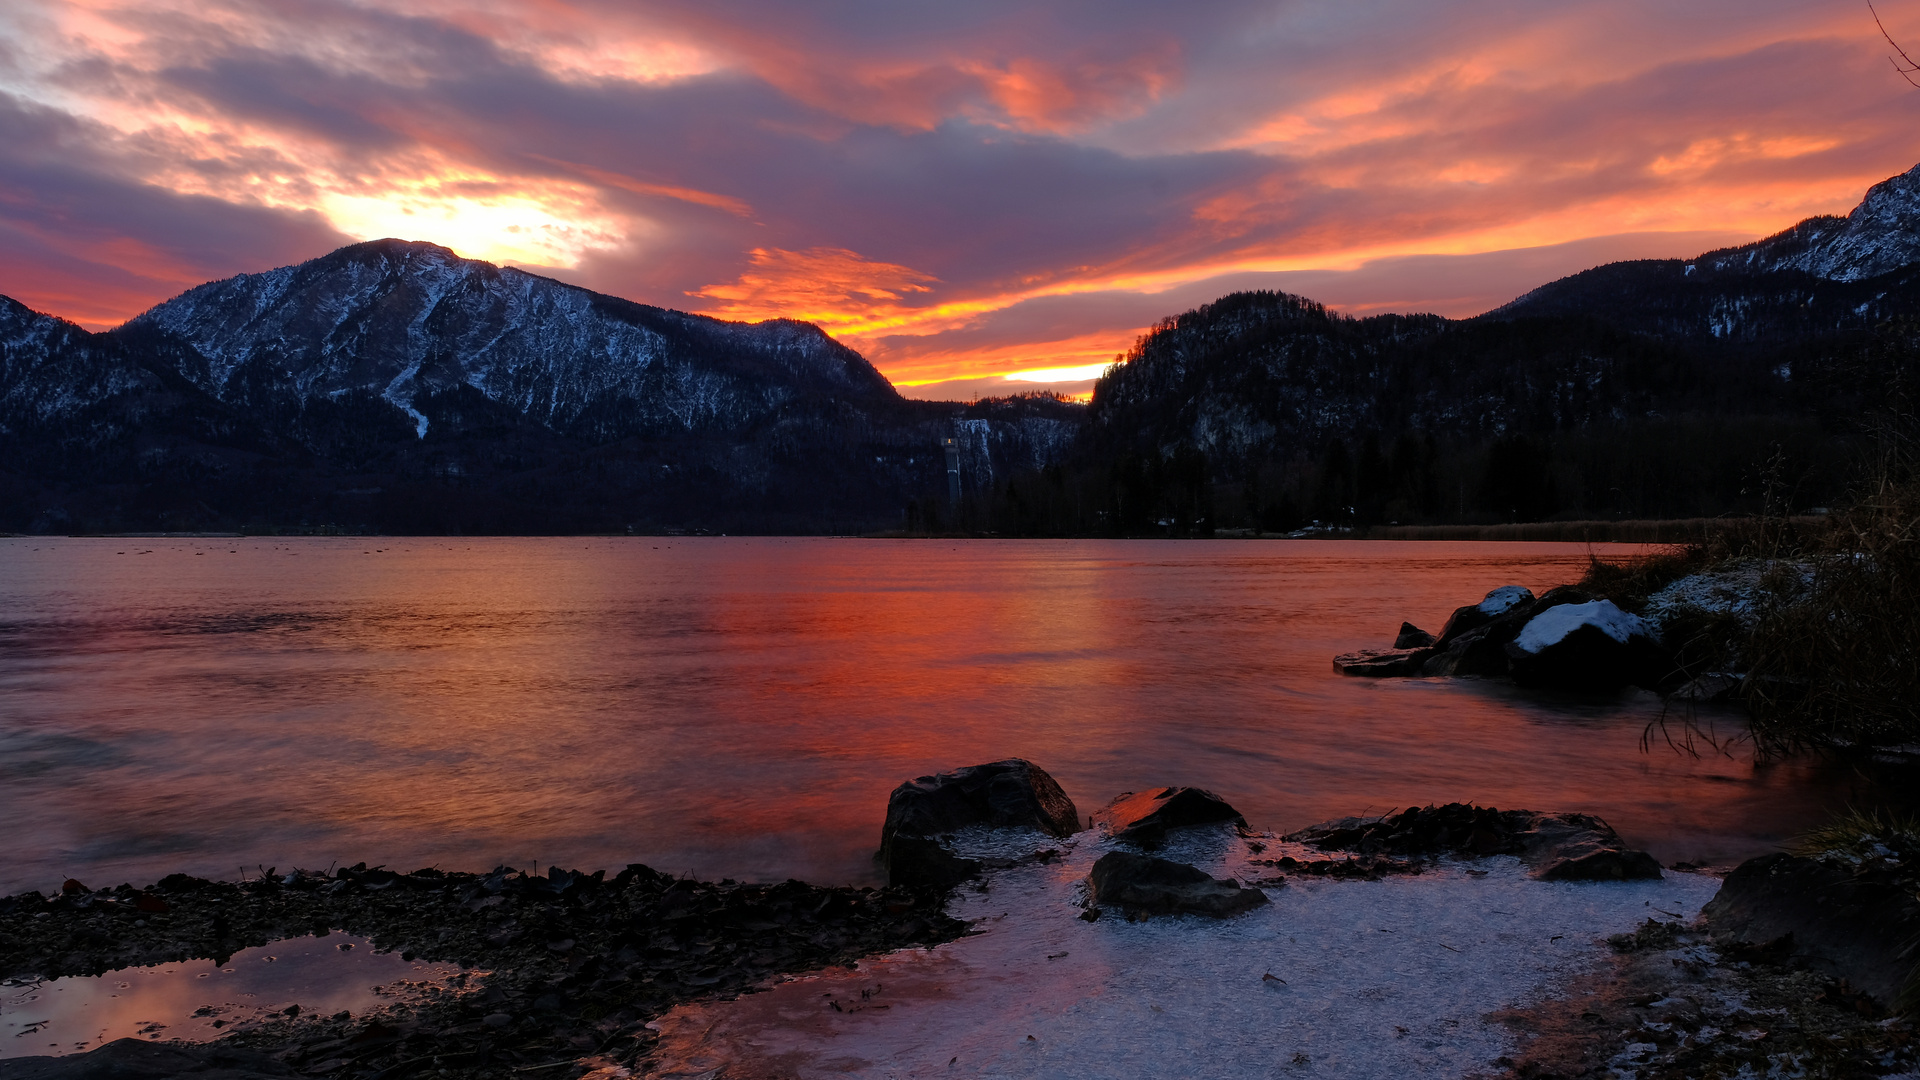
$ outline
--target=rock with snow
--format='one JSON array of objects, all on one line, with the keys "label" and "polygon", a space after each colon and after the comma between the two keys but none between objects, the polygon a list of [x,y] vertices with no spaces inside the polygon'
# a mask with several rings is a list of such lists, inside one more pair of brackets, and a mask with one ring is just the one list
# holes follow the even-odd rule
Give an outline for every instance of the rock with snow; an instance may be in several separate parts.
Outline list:
[{"label": "rock with snow", "polygon": [[1111,836],[1118,840],[1153,847],[1165,842],[1169,830],[1210,825],[1230,825],[1246,828],[1245,818],[1223,798],[1205,789],[1181,786],[1156,788],[1143,792],[1122,794],[1101,812]]},{"label": "rock with snow", "polygon": [[1121,851],[1109,851],[1094,864],[1089,874],[1090,900],[1094,905],[1111,905],[1134,911],[1158,914],[1192,913],[1218,917],[1235,915],[1268,903],[1268,897],[1261,889],[1244,887],[1232,879],[1216,879],[1192,865]]},{"label": "rock with snow", "polygon": [[1583,691],[1614,689],[1629,684],[1656,686],[1671,670],[1670,662],[1650,626],[1605,599],[1551,607],[1532,616],[1506,648],[1511,676],[1523,685]]},{"label": "rock with snow", "polygon": [[902,842],[904,837],[921,838],[937,847],[939,836],[972,827],[1032,829],[1057,837],[1069,836],[1081,827],[1077,808],[1052,777],[1029,760],[1013,758],[916,778],[902,783],[890,794],[879,856],[895,883],[937,884],[966,869],[926,850],[927,843]]},{"label": "rock with snow", "polygon": [[1459,607],[1444,624],[1436,644],[1444,645],[1469,632],[1489,624],[1518,607],[1534,602],[1536,598],[1530,590],[1520,586],[1503,586],[1490,591],[1480,603]]}]

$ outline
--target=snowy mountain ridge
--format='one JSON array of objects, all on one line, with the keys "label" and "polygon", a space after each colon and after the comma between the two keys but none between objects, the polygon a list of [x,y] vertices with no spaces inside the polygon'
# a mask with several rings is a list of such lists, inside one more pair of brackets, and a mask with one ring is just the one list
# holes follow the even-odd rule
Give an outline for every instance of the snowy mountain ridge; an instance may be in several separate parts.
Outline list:
[{"label": "snowy mountain ridge", "polygon": [[423,438],[430,423],[416,399],[465,386],[532,421],[560,431],[572,430],[590,411],[624,413],[622,427],[695,429],[745,423],[806,392],[866,400],[893,399],[893,388],[864,359],[811,325],[782,320],[743,325],[641,305],[511,268],[460,258],[445,247],[383,239],[352,246],[307,263],[201,285],[136,317],[128,328],[153,328],[183,339],[205,360],[180,373],[220,401],[258,403],[267,398],[306,400],[358,392],[376,395],[410,415]]},{"label": "snowy mountain ridge", "polygon": [[1871,186],[1861,203],[1845,217],[1821,216],[1804,220],[1786,231],[1752,244],[1704,254],[1693,262],[1724,272],[1760,273],[1795,269],[1831,281],[1854,282],[1884,274],[1920,262],[1920,164],[1911,170]]}]

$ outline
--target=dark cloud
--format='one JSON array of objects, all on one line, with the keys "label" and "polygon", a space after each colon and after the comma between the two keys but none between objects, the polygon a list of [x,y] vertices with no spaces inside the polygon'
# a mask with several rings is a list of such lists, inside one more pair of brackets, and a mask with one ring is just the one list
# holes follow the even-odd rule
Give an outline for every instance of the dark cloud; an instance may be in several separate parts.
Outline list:
[{"label": "dark cloud", "polygon": [[[42,100],[92,100],[73,115],[8,98],[0,119],[0,223],[13,233],[0,290],[45,266],[51,278],[102,283],[98,310],[151,289],[317,255],[347,239],[317,215],[265,209],[262,200],[326,207],[331,196],[527,198],[621,222],[626,242],[584,246],[556,276],[652,303],[711,310],[728,294],[780,302],[779,268],[837,267],[857,308],[861,265],[926,286],[849,314],[845,327],[882,362],[960,364],[970,350],[1003,370],[1026,341],[1041,360],[1087,350],[1234,287],[1280,287],[1356,311],[1427,309],[1463,315],[1640,244],[1634,233],[1713,229],[1717,242],[1851,204],[1866,182],[1907,168],[1919,95],[1889,80],[1872,34],[1788,0],[1711,0],[1700,5],[1482,0],[1469,4],[1240,2],[1177,7],[1146,0],[997,0],[951,5],[776,0],[504,3],[481,13],[383,3],[185,1],[108,13],[136,43],[84,48],[47,40],[70,54],[38,75],[16,47],[3,59],[15,82],[52,87]],[[695,74],[645,79],[648,50],[671,45],[699,55]],[[1243,269],[1340,263],[1425,247],[1491,255],[1373,257],[1356,271]],[[914,326],[915,311],[956,313]]]},{"label": "dark cloud", "polygon": [[0,291],[34,308],[95,324],[114,323],[199,282],[305,259],[351,241],[311,211],[282,211],[196,195],[183,195],[118,173],[112,136],[87,123],[0,92],[0,225],[8,240],[0,248]]}]

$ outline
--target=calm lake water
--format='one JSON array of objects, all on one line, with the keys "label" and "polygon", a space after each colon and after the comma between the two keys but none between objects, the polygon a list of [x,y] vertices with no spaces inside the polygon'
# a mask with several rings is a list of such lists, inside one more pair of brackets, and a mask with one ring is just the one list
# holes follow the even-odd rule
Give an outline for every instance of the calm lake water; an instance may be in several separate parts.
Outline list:
[{"label": "calm lake water", "polygon": [[55,888],[69,875],[97,887],[184,871],[210,876],[364,861],[401,868],[615,868],[634,861],[700,876],[868,883],[888,791],[905,778],[954,766],[1024,755],[1053,773],[1086,814],[1122,791],[1178,782],[1217,789],[1261,828],[1293,828],[1332,816],[1441,801],[1597,812],[1661,858],[1733,862],[1868,794],[1863,777],[1834,767],[1641,746],[1661,701],[1636,690],[1605,701],[1556,700],[1477,680],[1356,681],[1332,672],[1332,654],[1388,643],[1404,617],[1435,631],[1451,609],[1505,583],[1541,588],[1578,578],[1588,554],[1583,545],[1268,541],[877,541],[842,539],[0,539],[0,893]]}]

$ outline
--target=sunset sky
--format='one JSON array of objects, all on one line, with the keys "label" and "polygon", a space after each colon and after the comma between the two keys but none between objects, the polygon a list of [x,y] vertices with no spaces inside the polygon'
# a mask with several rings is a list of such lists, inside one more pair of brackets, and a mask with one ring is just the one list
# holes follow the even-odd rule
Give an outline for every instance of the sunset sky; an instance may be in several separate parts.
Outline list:
[{"label": "sunset sky", "polygon": [[[1074,393],[1153,321],[1238,288],[1283,288],[1356,314],[1393,309],[1473,315],[1554,277],[1617,258],[1692,255],[1853,207],[1868,185],[1920,162],[1920,92],[1900,79],[1863,0],[1524,0],[1106,1],[718,0],[126,0],[116,3],[9,0],[0,6],[0,294],[99,329],[203,281],[306,260],[353,241],[389,236],[425,240],[640,301],[734,319],[809,319],[859,349],[908,394],[955,398],[1049,385]],[[1920,45],[1920,0],[1884,0],[1879,10],[1896,39]]]}]

